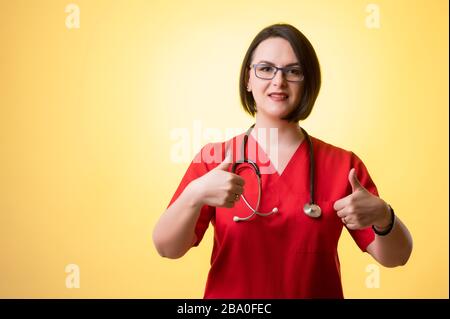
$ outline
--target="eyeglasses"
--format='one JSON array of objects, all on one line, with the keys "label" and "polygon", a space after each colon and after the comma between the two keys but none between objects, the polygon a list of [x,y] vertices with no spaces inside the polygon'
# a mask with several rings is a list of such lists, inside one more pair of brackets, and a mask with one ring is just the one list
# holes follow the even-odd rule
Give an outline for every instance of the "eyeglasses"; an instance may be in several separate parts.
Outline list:
[{"label": "eyeglasses", "polygon": [[290,82],[300,82],[304,80],[304,76],[301,68],[297,66],[293,66],[281,68],[272,65],[264,64],[254,64],[250,67],[254,67],[256,77],[266,80],[272,80],[276,75],[278,71],[282,71],[284,75],[286,80]]}]

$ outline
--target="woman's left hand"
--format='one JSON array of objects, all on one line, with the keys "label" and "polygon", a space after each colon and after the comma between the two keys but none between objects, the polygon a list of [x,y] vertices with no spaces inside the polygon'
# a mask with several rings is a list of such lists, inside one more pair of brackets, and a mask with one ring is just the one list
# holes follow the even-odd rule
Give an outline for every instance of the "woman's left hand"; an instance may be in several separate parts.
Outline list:
[{"label": "woman's left hand", "polygon": [[334,204],[334,208],[344,224],[347,228],[352,230],[365,228],[374,225],[379,229],[382,229],[388,226],[390,222],[390,212],[389,207],[385,201],[371,193],[362,186],[357,178],[354,167],[349,172],[348,178],[352,187],[352,194],[338,200]]}]

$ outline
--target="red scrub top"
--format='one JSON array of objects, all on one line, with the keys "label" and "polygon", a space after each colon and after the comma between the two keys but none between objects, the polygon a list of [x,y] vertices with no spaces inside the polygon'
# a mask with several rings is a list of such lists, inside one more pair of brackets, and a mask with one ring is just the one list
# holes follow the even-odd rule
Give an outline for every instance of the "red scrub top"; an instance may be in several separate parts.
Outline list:
[{"label": "red scrub top", "polygon": [[[303,207],[309,200],[309,147],[306,139],[300,144],[283,172],[279,175],[263,150],[250,134],[247,145],[248,151],[248,158],[256,162],[262,171],[262,194],[259,212],[267,213],[277,206],[278,212],[267,217],[255,216],[248,221],[234,223],[233,216],[246,217],[252,213],[241,198],[233,208],[203,206],[196,225],[195,232],[198,239],[195,246],[199,244],[210,222],[214,228],[214,242],[211,260],[211,265],[203,298],[343,298],[339,261],[337,248],[343,225],[333,208],[334,202],[350,194],[352,189],[347,176],[351,168],[355,168],[358,179],[367,190],[378,196],[378,192],[363,162],[353,153],[331,145],[311,136],[314,150],[316,172],[315,185],[315,200],[322,210],[322,217],[312,218],[304,214]],[[241,144],[245,134],[241,134],[223,143],[211,143],[204,146],[191,163],[172,199],[169,206],[175,201],[189,183],[216,167],[225,157],[225,148],[232,149],[234,160],[241,158]],[[245,180],[244,195],[254,208],[256,204],[258,188],[256,176],[245,164],[237,171]],[[361,230],[348,230],[362,252],[375,238],[373,230],[369,227]]]}]

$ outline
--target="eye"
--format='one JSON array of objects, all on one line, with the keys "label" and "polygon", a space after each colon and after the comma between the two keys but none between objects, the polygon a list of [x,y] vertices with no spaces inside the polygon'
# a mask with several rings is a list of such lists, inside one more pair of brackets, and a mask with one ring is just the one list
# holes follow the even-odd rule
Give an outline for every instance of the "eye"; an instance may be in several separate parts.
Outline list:
[{"label": "eye", "polygon": [[263,66],[260,66],[258,67],[259,71],[266,72],[273,72],[274,68],[271,66],[261,65]]},{"label": "eye", "polygon": [[290,69],[288,70],[289,74],[296,75],[301,75],[301,69],[297,68],[292,68],[294,69]]}]

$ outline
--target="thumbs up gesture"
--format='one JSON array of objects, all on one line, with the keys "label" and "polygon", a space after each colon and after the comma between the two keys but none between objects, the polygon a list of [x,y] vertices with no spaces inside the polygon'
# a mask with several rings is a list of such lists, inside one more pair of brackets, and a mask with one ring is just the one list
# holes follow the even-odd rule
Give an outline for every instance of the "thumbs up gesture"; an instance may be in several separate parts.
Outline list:
[{"label": "thumbs up gesture", "polygon": [[219,207],[225,207],[229,208],[234,207],[235,203],[239,200],[240,196],[243,192],[243,187],[245,183],[244,179],[238,175],[228,171],[232,163],[232,158],[231,153],[227,153],[225,159],[216,167],[201,177],[195,180],[196,186],[199,193],[199,198],[201,198],[201,204]]},{"label": "thumbs up gesture", "polygon": [[334,208],[344,224],[349,229],[360,229],[374,225],[378,228],[383,228],[390,224],[390,214],[388,205],[385,201],[371,193],[362,186],[356,175],[356,171],[353,167],[349,172],[348,178],[352,188],[352,194],[338,200],[334,204]]}]

